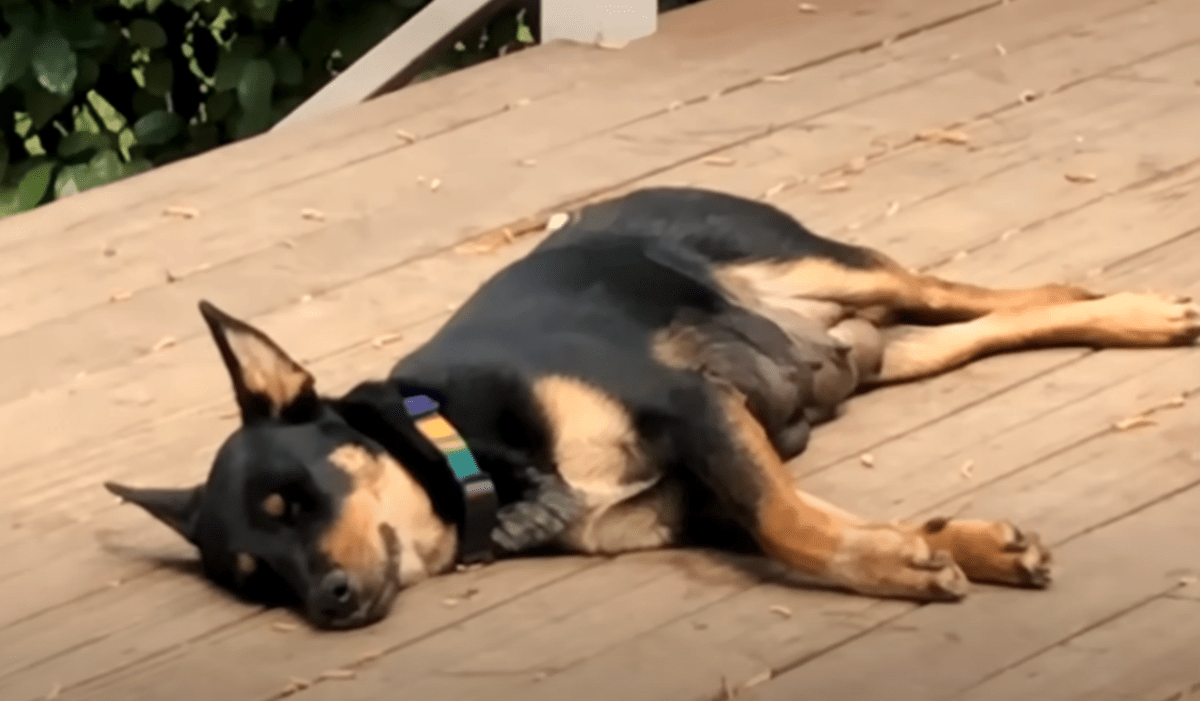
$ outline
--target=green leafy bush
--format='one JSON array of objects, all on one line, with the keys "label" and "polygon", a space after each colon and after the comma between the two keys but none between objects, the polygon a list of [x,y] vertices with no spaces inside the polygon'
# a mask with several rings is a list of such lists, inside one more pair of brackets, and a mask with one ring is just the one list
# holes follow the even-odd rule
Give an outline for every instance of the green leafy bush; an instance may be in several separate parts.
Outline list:
[{"label": "green leafy bush", "polygon": [[[432,0],[0,0],[0,213],[2,217],[266,130]],[[497,16],[480,35],[435,60],[427,75],[446,72],[533,42],[516,9]]]}]

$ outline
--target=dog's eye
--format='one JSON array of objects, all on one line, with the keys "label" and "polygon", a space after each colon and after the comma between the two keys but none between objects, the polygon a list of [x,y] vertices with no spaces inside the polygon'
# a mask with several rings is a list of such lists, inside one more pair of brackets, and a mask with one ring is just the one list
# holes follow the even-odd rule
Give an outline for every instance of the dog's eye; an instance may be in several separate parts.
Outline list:
[{"label": "dog's eye", "polygon": [[262,509],[265,514],[276,521],[292,525],[307,517],[315,511],[315,501],[308,495],[298,490],[290,490],[286,492],[275,492],[267,496],[262,503]]}]

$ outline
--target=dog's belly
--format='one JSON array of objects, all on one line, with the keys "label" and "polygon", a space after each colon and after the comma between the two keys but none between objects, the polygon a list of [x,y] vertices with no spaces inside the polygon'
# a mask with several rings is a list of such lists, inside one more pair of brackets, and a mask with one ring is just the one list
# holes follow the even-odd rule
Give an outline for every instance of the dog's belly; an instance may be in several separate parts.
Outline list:
[{"label": "dog's belly", "polygon": [[579,520],[560,536],[559,546],[570,551],[592,554],[613,554],[666,547],[677,544],[683,521],[683,494],[677,482],[666,480],[655,480],[646,482],[625,484],[623,490],[576,490],[586,506]]}]

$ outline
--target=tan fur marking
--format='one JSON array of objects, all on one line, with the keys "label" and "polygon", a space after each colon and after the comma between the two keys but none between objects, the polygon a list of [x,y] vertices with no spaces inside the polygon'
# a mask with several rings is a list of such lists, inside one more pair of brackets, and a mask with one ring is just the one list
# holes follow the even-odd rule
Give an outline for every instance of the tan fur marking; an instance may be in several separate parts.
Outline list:
[{"label": "tan fur marking", "polygon": [[726,405],[726,412],[741,444],[752,458],[762,493],[756,535],[766,553],[801,573],[819,575],[824,573],[838,548],[841,532],[848,524],[837,514],[819,508],[799,496],[792,476],[772,446],[764,430],[745,406],[743,398],[730,390]]},{"label": "tan fur marking", "polygon": [[280,494],[272,493],[263,500],[261,507],[264,513],[271,518],[277,519],[284,515],[286,507],[286,502]]},{"label": "tan fur marking", "polygon": [[976,520],[956,520],[935,519],[920,527],[917,532],[934,549],[948,552],[971,581],[1027,586],[1045,586],[1050,580],[1049,564],[1051,558],[1035,534],[1024,534],[1007,522]]},{"label": "tan fur marking", "polygon": [[252,332],[229,329],[226,333],[226,339],[241,368],[241,378],[247,390],[265,397],[270,401],[272,415],[276,415],[303,393],[311,390],[314,380],[310,374],[264,337]]},{"label": "tan fur marking", "polygon": [[[743,299],[751,289],[755,297],[762,299],[804,298],[839,302],[863,310],[879,306],[920,316],[930,321],[950,321],[970,319],[1001,310],[1016,310],[1096,298],[1096,294],[1060,284],[1023,289],[991,289],[911,272],[881,253],[869,251],[877,266],[866,269],[848,268],[828,259],[809,258],[783,263],[756,263],[728,266],[718,275],[731,295]],[[880,310],[871,310],[873,316]]]},{"label": "tan fur marking", "polygon": [[341,504],[338,518],[322,539],[320,549],[331,561],[368,586],[382,581],[387,560],[387,547],[379,531],[381,525],[387,525],[395,532],[400,542],[400,582],[406,585],[452,568],[456,544],[456,531],[438,518],[427,495],[406,470],[387,454],[376,455],[359,445],[342,445],[330,455],[329,460],[354,480],[354,488]]},{"label": "tan fur marking", "polygon": [[244,578],[253,574],[257,568],[257,560],[252,556],[245,553],[237,553],[235,560],[235,566],[238,577]]},{"label": "tan fur marking", "polygon": [[620,404],[600,390],[579,380],[561,376],[549,376],[535,383],[534,392],[554,432],[553,448],[559,474],[575,491],[586,507],[585,515],[563,537],[564,546],[584,552],[611,553],[664,546],[669,543],[677,526],[680,510],[669,489],[659,483],[660,475],[648,464],[629,416]]},{"label": "tan fur marking", "polygon": [[999,312],[971,321],[937,327],[898,327],[888,333],[881,371],[871,382],[878,384],[908,381],[941,373],[989,354],[1035,347],[1080,345],[1099,347],[1158,347],[1193,342],[1200,332],[1200,309],[1156,296],[1122,293],[1105,298],[1012,312]]}]

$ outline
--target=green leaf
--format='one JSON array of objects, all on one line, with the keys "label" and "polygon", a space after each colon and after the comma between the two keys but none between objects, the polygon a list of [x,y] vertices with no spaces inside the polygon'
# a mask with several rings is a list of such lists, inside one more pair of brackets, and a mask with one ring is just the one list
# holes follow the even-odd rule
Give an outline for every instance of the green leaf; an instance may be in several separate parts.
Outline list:
[{"label": "green leaf", "polygon": [[251,16],[256,20],[263,23],[274,23],[279,4],[279,0],[251,0],[250,3],[252,9]]},{"label": "green leaf", "polygon": [[164,96],[170,92],[173,84],[173,65],[172,61],[161,56],[145,66],[144,73],[145,90],[151,94],[160,97]]},{"label": "green leaf", "polygon": [[0,187],[0,219],[20,212],[18,199],[19,193],[19,189],[16,185],[11,187]]},{"label": "green leaf", "polygon": [[115,150],[104,150],[94,155],[89,163],[90,174],[94,181],[95,185],[100,185],[115,181],[125,176],[125,167]]},{"label": "green leaf", "polygon": [[146,146],[157,146],[167,143],[177,135],[184,126],[184,120],[175,113],[160,109],[146,114],[134,123],[133,130],[139,144]]},{"label": "green leaf", "polygon": [[136,44],[142,47],[152,49],[159,49],[165,47],[168,42],[167,34],[160,24],[152,20],[139,18],[132,21],[129,26],[130,39]]},{"label": "green leaf", "polygon": [[172,0],[173,4],[189,12],[204,0]]},{"label": "green leaf", "polygon": [[120,179],[125,175],[124,165],[114,150],[104,150],[93,156],[88,163],[64,166],[58,173],[54,182],[55,197],[64,197]]},{"label": "green leaf", "polygon": [[269,53],[268,58],[275,71],[276,79],[281,85],[290,86],[297,86],[303,81],[303,68],[302,61],[298,53],[289,46],[281,44],[277,46]]},{"label": "green leaf", "polygon": [[143,159],[135,159],[122,165],[122,177],[127,177],[149,171],[153,168],[153,164],[149,160]]},{"label": "green leaf", "polygon": [[25,96],[25,106],[33,125],[33,130],[39,130],[53,118],[60,113],[70,100],[67,96],[53,94],[36,86],[31,85]]},{"label": "green leaf", "polygon": [[87,5],[77,5],[65,10],[59,10],[51,15],[52,22],[51,26],[56,27],[68,41],[74,49],[89,49],[99,47],[105,42],[107,34],[107,25],[96,19],[92,6]]},{"label": "green leaf", "polygon": [[271,126],[271,115],[270,111],[272,92],[275,81],[275,73],[270,61],[263,59],[255,59],[246,64],[237,88],[238,101],[243,111],[243,118],[239,123],[239,132],[246,136],[264,131]]},{"label": "green leaf", "polygon": [[232,92],[218,92],[211,95],[205,102],[205,117],[207,122],[217,122],[223,120],[229,113],[235,103],[235,98]]},{"label": "green leaf", "polygon": [[31,58],[31,66],[38,83],[49,92],[56,95],[69,95],[72,91],[78,74],[77,57],[66,39],[55,30],[41,36],[35,44]]},{"label": "green leaf", "polygon": [[24,26],[16,25],[6,38],[0,41],[0,90],[2,90],[22,77],[30,65],[34,44],[34,37],[32,32]]},{"label": "green leaf", "polygon": [[190,143],[189,146],[193,152],[198,153],[211,149],[219,144],[220,136],[216,123],[207,122],[205,123],[194,124],[189,126]]},{"label": "green leaf", "polygon": [[263,47],[262,40],[256,36],[239,36],[233,43],[230,49],[220,55],[214,75],[214,89],[218,91],[232,90],[238,86],[247,63],[262,52]]},{"label": "green leaf", "polygon": [[12,27],[22,27],[33,33],[39,28],[41,18],[33,2],[0,2],[0,16]]},{"label": "green leaf", "polygon": [[35,207],[42,201],[50,185],[53,173],[58,164],[52,162],[41,164],[26,172],[17,185],[17,196],[16,201],[17,211],[26,211]]},{"label": "green leaf", "polygon": [[100,63],[88,55],[79,56],[78,75],[76,82],[76,89],[81,92],[85,92],[94,86],[100,75]]},{"label": "green leaf", "polygon": [[85,182],[88,170],[88,164],[64,165],[56,175],[53,185],[53,189],[56,199],[76,194],[87,187],[81,183]]},{"label": "green leaf", "polygon": [[83,130],[79,130],[67,135],[59,142],[57,154],[60,158],[69,163],[74,163],[88,159],[96,152],[112,148],[114,143],[109,135]]},{"label": "green leaf", "polygon": [[159,7],[165,0],[145,0],[147,9],[151,13],[156,12]]}]

